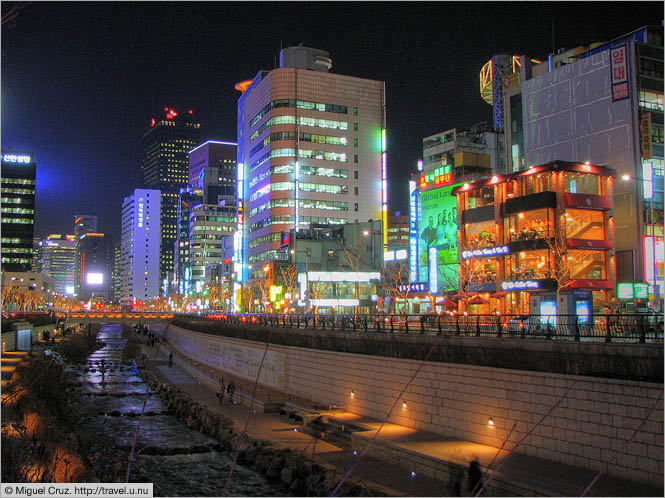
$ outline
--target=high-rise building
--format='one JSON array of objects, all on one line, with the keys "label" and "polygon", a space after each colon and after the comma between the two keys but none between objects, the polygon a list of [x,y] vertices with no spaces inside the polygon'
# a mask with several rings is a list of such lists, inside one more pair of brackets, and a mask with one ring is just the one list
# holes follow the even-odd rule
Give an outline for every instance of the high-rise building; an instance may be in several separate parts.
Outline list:
[{"label": "high-rise building", "polygon": [[203,202],[203,193],[202,189],[193,189],[190,185],[185,188],[181,188],[178,198],[177,212],[178,232],[176,240],[174,244],[174,263],[173,280],[171,283],[171,288],[176,289],[179,294],[184,294],[191,286],[191,268],[189,264],[190,258],[189,219],[189,215],[193,208]]},{"label": "high-rise building", "polygon": [[[618,174],[614,184],[614,222],[616,233],[616,262],[618,283],[649,283],[651,304],[657,309],[662,307],[664,263],[663,222],[663,173],[665,169],[663,137],[663,26],[647,26],[606,43],[597,43],[568,50],[561,49],[545,63],[537,65],[523,64],[516,80],[505,87],[505,117],[510,126],[505,126],[507,160],[513,171],[558,160],[612,166]],[[584,193],[584,185],[579,182],[571,187],[570,193]]]},{"label": "high-rise building", "polygon": [[[280,67],[269,71],[259,71],[252,81],[239,83],[236,88],[243,92],[238,102],[238,234],[236,238],[236,272],[239,282],[250,278],[249,265],[253,266],[253,276],[260,276],[263,263],[289,258],[281,243],[281,234],[294,227],[298,230],[314,224],[343,224],[356,221],[381,220],[383,229],[387,226],[387,171],[385,93],[385,82],[330,73],[332,62],[327,52],[305,47],[289,47],[280,52]],[[384,230],[382,245],[387,246],[387,234]]]},{"label": "high-rise building", "polygon": [[121,280],[120,303],[124,305],[133,305],[138,301],[144,302],[159,295],[160,285],[159,263],[160,259],[160,191],[153,189],[135,189],[133,194],[125,198],[122,207],[121,241],[120,246],[120,276]]},{"label": "high-rise building", "polygon": [[31,153],[19,152],[12,149],[2,149],[1,186],[2,190],[1,215],[1,240],[2,246],[1,267],[3,272],[30,272],[32,267],[33,253],[33,237],[34,233],[36,178],[36,164]]},{"label": "high-rise building", "polygon": [[180,188],[186,187],[189,180],[189,163],[188,152],[200,143],[200,124],[194,121],[192,110],[182,113],[166,107],[162,118],[153,118],[147,131],[143,134],[144,150],[144,187],[148,189],[158,189],[161,193],[161,236],[160,281],[167,280],[174,270],[174,243],[177,237],[177,207]]},{"label": "high-rise building", "polygon": [[122,285],[121,272],[120,274],[122,260],[121,255],[121,248],[118,244],[113,249],[113,267],[111,275],[112,283],[112,303],[119,303],[121,296],[121,283]]},{"label": "high-rise building", "polygon": [[206,266],[223,263],[222,239],[235,231],[237,219],[235,206],[224,206],[205,204],[193,206],[189,214],[189,264],[192,287],[196,287],[197,292],[201,290],[202,286],[211,281],[210,275],[206,275]]},{"label": "high-rise building", "polygon": [[39,241],[38,245],[39,251],[39,272],[49,276],[53,279],[55,292],[60,294],[73,296],[75,291],[75,281],[76,241],[74,235],[51,234],[44,239]]},{"label": "high-rise building", "polygon": [[103,233],[89,232],[81,234],[78,240],[77,252],[79,257],[79,266],[80,274],[79,281],[80,291],[78,298],[82,301],[87,301],[93,298],[99,298],[105,300],[109,299],[110,295],[110,256],[109,252],[108,241]]},{"label": "high-rise building", "polygon": [[203,193],[203,203],[236,207],[237,147],[235,143],[215,141],[208,141],[189,151],[189,183],[191,187],[201,189]]},{"label": "high-rise building", "polygon": [[82,279],[81,274],[80,261],[81,263],[81,253],[79,247],[79,241],[82,235],[88,233],[97,233],[97,216],[84,214],[74,214],[74,232],[76,245],[75,274],[75,296],[79,296],[81,289],[81,283],[84,279]]}]

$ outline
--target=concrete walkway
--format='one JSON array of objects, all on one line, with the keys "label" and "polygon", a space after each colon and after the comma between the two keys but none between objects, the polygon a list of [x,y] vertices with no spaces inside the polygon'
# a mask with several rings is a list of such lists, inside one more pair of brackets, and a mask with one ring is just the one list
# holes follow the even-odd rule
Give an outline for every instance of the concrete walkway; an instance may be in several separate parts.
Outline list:
[{"label": "concrete walkway", "polygon": [[[357,481],[370,482],[390,495],[405,496],[455,496],[455,491],[448,473],[423,472],[427,466],[446,469],[455,464],[464,469],[464,476],[471,460],[477,455],[483,471],[496,456],[493,469],[506,460],[495,478],[497,482],[509,483],[508,489],[520,490],[520,495],[579,496],[595,476],[597,472],[520,454],[498,453],[497,448],[471,442],[457,440],[392,424],[384,424],[373,445],[354,470],[352,478]],[[277,447],[292,448],[339,469],[340,479],[359,459],[351,449],[344,449],[301,432],[301,424],[274,413],[263,413],[258,409],[252,411],[246,431],[251,438],[271,441]],[[195,364],[175,353],[173,367],[168,368],[169,345],[162,345],[153,372],[179,388],[210,409],[221,412],[233,421],[235,430],[243,431],[251,409],[243,404],[230,405],[227,394],[221,407],[215,394],[218,373],[207,367]],[[382,422],[348,412],[317,410],[328,422],[351,427],[353,446],[358,454],[379,428]],[[663,490],[649,487],[639,483],[603,475],[589,492],[588,496],[663,496]],[[261,399],[281,399],[297,406],[308,407],[305,400],[288,399],[284,394],[261,387]],[[245,380],[232,378],[244,403],[251,395],[254,384]],[[158,347],[142,346],[143,351],[151,361]],[[466,478],[461,489],[463,497],[469,495]],[[233,377],[229,374],[223,373],[225,384]],[[371,457],[371,453],[388,455],[381,458]]]}]

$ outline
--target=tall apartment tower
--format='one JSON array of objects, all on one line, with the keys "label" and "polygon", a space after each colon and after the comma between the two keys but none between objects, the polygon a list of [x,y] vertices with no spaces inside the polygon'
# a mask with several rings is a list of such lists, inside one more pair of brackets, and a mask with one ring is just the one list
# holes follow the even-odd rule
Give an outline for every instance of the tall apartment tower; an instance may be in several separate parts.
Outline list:
[{"label": "tall apartment tower", "polygon": [[159,295],[160,285],[160,274],[159,270],[160,256],[160,191],[155,189],[136,189],[131,195],[125,198],[122,207],[121,237],[119,270],[121,283],[120,288],[120,304],[125,305],[132,305],[137,301],[145,301]]},{"label": "tall apartment tower", "polygon": [[188,152],[200,143],[200,124],[194,121],[192,110],[182,113],[166,107],[162,118],[153,118],[147,131],[143,134],[144,150],[144,187],[148,189],[159,189],[161,193],[161,219],[160,282],[168,278],[174,269],[174,243],[177,237],[177,207],[180,188],[186,187],[189,180],[189,165]]},{"label": "tall apartment tower", "polygon": [[109,299],[110,295],[110,256],[109,252],[108,239],[103,233],[91,232],[80,234],[78,241],[77,251],[79,263],[80,276],[79,281],[80,291],[77,297],[82,301],[87,301],[93,298],[99,298],[105,300]]},{"label": "tall apartment tower", "polygon": [[47,238],[40,240],[38,244],[39,262],[39,272],[53,278],[54,284],[54,291],[58,293],[73,296],[75,288],[75,279],[76,241],[73,235],[50,234]]},{"label": "tall apartment tower", "polygon": [[299,46],[283,49],[280,54],[280,67],[270,71],[259,71],[253,80],[240,83],[235,88],[243,92],[238,102],[238,234],[235,241],[235,261],[238,280],[243,281],[250,277],[250,264],[254,269],[251,276],[260,276],[263,263],[288,259],[287,249],[281,242],[281,233],[307,228],[314,224],[342,224],[359,221],[382,220],[386,246],[387,198],[385,112],[385,82],[329,73],[332,63],[328,53],[320,50]]},{"label": "tall apartment tower", "polygon": [[36,166],[31,153],[17,152],[11,149],[2,149],[1,174],[2,200],[1,230],[2,246],[1,267],[3,272],[30,272],[32,267],[34,226],[35,212]]}]

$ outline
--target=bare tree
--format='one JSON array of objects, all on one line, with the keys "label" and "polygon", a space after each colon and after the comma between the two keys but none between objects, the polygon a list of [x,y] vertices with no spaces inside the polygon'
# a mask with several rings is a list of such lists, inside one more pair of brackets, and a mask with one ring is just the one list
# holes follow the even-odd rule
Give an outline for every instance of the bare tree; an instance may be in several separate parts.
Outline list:
[{"label": "bare tree", "polygon": [[[384,283],[386,289],[394,301],[394,308],[396,313],[404,313],[405,309],[408,304],[408,298],[410,293],[409,270],[409,266],[407,262],[399,262],[401,263],[388,264],[385,269],[384,274]],[[401,309],[397,310],[397,298],[403,301]]]},{"label": "bare tree", "polygon": [[285,293],[289,293],[291,296],[291,300],[294,300],[294,294],[297,284],[297,279],[298,273],[296,264],[287,264],[285,265],[280,265],[278,272],[278,280],[284,285],[285,289]]},{"label": "bare tree", "polygon": [[1,299],[1,310],[6,310],[7,305],[14,303],[14,295],[18,289],[12,285],[1,286],[0,301]]},{"label": "bare tree", "polygon": [[557,286],[556,295],[557,311],[557,315],[560,315],[560,293],[567,288],[573,283],[573,276],[575,265],[574,259],[569,253],[567,240],[563,234],[556,235],[556,237],[545,239],[549,250],[550,262],[550,267],[547,276],[555,281]]},{"label": "bare tree", "polygon": [[[315,300],[321,300],[326,296],[332,285],[331,282],[308,281],[308,288],[310,299]],[[319,304],[314,305],[314,314],[318,314]]]}]

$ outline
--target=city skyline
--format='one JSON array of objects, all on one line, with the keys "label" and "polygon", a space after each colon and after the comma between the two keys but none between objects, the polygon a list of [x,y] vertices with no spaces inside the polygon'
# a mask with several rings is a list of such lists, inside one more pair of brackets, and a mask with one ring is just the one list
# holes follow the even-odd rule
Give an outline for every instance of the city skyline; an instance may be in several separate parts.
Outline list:
[{"label": "city skyline", "polygon": [[[515,15],[506,14],[506,4],[423,4],[426,8],[405,14],[397,5],[339,4],[334,9],[322,4],[299,5],[296,23],[289,4],[265,5],[258,12],[253,5],[217,3],[150,5],[124,4],[31,4],[21,10],[17,18],[3,28],[3,145],[33,153],[38,166],[35,237],[67,231],[76,211],[100,215],[100,230],[119,242],[121,200],[142,185],[142,134],[164,106],[193,110],[202,127],[201,142],[209,139],[235,141],[237,92],[234,83],[253,77],[259,68],[273,69],[281,46],[302,44],[328,51],[333,59],[333,73],[386,81],[389,156],[389,211],[406,210],[406,180],[422,155],[422,138],[445,130],[491,120],[493,110],[479,97],[478,74],[483,64],[495,53],[510,52],[542,59],[555,49],[614,38],[647,24],[660,24],[663,8],[655,3],[642,3],[627,12],[606,12],[607,4],[515,4]],[[338,15],[351,23],[350,36],[340,36],[339,24],[319,20]],[[55,38],[63,42],[51,52],[40,49]],[[259,25],[272,36],[261,36],[251,25]],[[376,52],[377,42],[382,43],[384,52]],[[91,18],[105,18],[103,25]],[[554,46],[551,19],[554,15]],[[602,14],[603,23],[593,22]],[[576,12],[572,20],[565,12]]]}]

